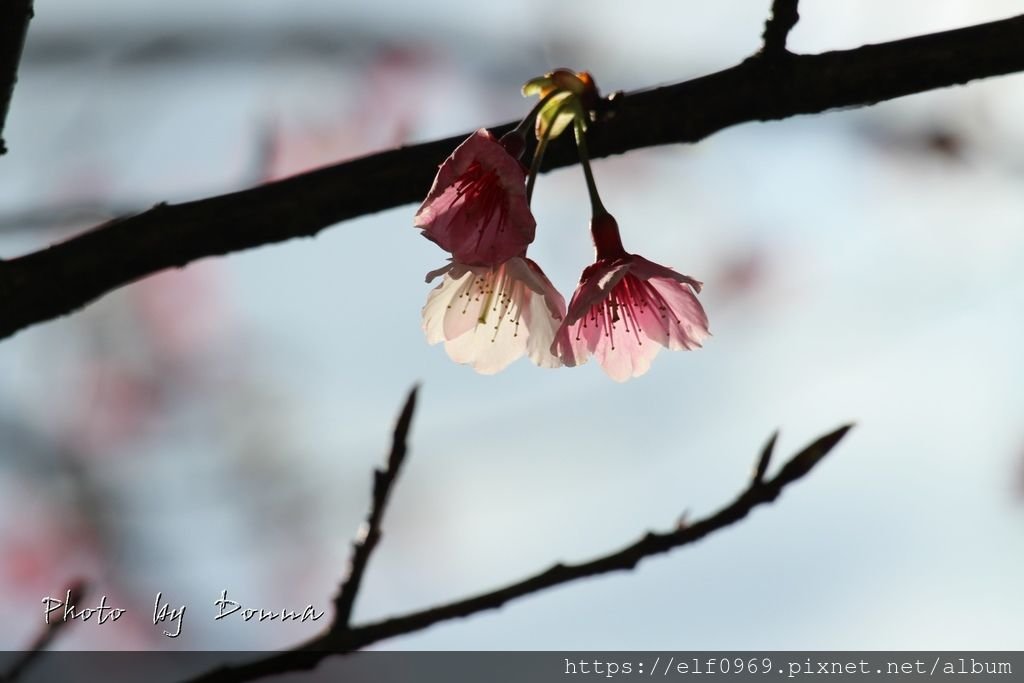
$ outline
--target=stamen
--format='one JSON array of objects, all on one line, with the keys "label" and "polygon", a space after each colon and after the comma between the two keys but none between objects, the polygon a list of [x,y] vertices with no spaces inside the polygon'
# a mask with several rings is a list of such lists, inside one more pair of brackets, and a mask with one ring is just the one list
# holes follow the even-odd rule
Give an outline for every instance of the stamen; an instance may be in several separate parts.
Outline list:
[{"label": "stamen", "polygon": [[625,300],[625,306],[627,321],[627,332],[629,332],[628,325],[628,321],[632,319],[633,325],[633,332],[639,346],[643,344],[640,334],[642,330],[638,320],[634,306],[639,306],[641,315],[643,312],[643,305],[645,300],[641,293],[635,291],[635,278],[628,273],[620,282]]},{"label": "stamen", "polygon": [[[497,314],[497,318],[491,342],[495,342],[503,322],[507,319],[515,325],[512,337],[517,337],[521,307],[517,304],[516,291],[524,285],[508,275],[503,264],[497,271],[494,290],[497,294],[495,302],[490,312]],[[479,321],[484,324],[484,318]]]},{"label": "stamen", "polygon": [[613,330],[613,322],[610,313],[603,309],[608,309],[609,303],[605,298],[601,312],[605,329],[605,333],[608,338],[611,345],[611,350],[615,350]]},{"label": "stamen", "polygon": [[662,295],[648,281],[644,281],[642,284],[650,301],[657,306],[662,318],[667,318],[668,316],[666,312],[671,313],[673,318],[677,324],[681,324],[682,321],[676,316],[674,311],[670,308]]},{"label": "stamen", "polygon": [[468,288],[464,292],[459,295],[460,298],[465,296],[466,300],[465,306],[462,311],[462,314],[466,314],[468,312],[468,308],[473,299],[472,292],[473,288],[476,283],[478,279],[475,275],[473,275]]},{"label": "stamen", "polygon": [[486,278],[489,289],[485,292],[487,298],[481,307],[480,314],[478,320],[478,324],[486,324],[487,311],[490,307],[492,299],[497,288],[495,280],[500,282],[502,267],[499,267],[497,274],[493,269],[488,271]]}]

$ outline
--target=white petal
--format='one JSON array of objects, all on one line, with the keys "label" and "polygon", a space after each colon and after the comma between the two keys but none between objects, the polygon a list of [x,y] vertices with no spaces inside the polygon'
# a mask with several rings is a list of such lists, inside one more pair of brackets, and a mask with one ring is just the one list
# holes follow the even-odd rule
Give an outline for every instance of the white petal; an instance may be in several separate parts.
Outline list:
[{"label": "white petal", "polygon": [[551,313],[544,296],[531,293],[529,304],[523,315],[524,326],[528,329],[528,338],[526,352],[533,363],[540,367],[549,368],[561,367],[562,363],[558,356],[552,353],[552,345],[554,341],[555,333],[559,326],[560,318],[555,318]]},{"label": "white petal", "polygon": [[523,355],[526,349],[528,336],[519,321],[516,306],[511,302],[498,301],[483,311],[483,323],[476,324],[473,329],[445,343],[445,349],[453,361],[469,365],[482,374],[495,374]]},{"label": "white petal", "polygon": [[429,295],[426,303],[422,310],[422,327],[425,333],[429,344],[435,344],[445,340],[445,320],[447,313],[451,310],[452,304],[471,283],[472,279],[471,273],[466,272],[461,278],[455,279],[449,274],[445,274],[442,282]]}]

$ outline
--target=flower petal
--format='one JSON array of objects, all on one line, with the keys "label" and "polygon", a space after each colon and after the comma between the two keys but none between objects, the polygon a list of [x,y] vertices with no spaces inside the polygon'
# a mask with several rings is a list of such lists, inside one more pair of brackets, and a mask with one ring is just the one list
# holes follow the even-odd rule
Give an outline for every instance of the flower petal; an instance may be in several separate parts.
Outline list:
[{"label": "flower petal", "polygon": [[444,330],[446,339],[451,340],[473,329],[483,322],[487,308],[492,305],[493,301],[496,272],[492,269],[474,268],[469,271],[471,275],[466,286],[452,302],[445,316]]},{"label": "flower petal", "polygon": [[669,268],[650,261],[638,255],[632,255],[631,273],[637,277],[644,280],[655,278],[662,278],[672,280],[690,285],[698,293],[700,293],[703,283],[687,275],[680,274]]},{"label": "flower petal", "polygon": [[474,265],[497,265],[521,253],[534,238],[536,224],[528,205],[525,192],[525,169],[488,130],[481,129],[464,141],[440,167],[430,191],[414,219],[414,225],[422,230],[423,235],[451,253],[457,262]]},{"label": "flower petal", "polygon": [[583,272],[578,287],[571,300],[566,317],[566,324],[572,325],[590,311],[591,307],[606,297],[615,286],[629,270],[630,260],[626,259],[602,259],[588,267]]},{"label": "flower petal", "polygon": [[620,328],[613,330],[611,335],[600,335],[592,352],[607,375],[617,382],[623,382],[633,377],[637,377],[647,372],[653,359],[662,346],[638,335]]},{"label": "flower petal", "polygon": [[521,334],[517,325],[493,309],[489,309],[484,322],[458,337],[445,343],[445,349],[451,359],[458,363],[469,365],[480,374],[494,374],[502,370],[524,354],[528,338],[526,334]]},{"label": "flower petal", "polygon": [[566,312],[564,299],[536,263],[529,258],[510,259],[506,265],[509,269],[512,277],[519,280],[532,291],[527,298],[528,302],[523,311],[522,321],[528,334],[526,353],[533,363],[541,367],[552,368],[559,367],[563,364],[551,350],[555,332]]},{"label": "flower petal", "polygon": [[671,350],[694,349],[709,335],[706,315],[693,290],[700,288],[701,282],[635,255],[600,259],[585,270],[570,304],[566,318],[556,333],[551,349],[567,366],[583,365],[592,354],[611,378],[619,382],[644,374],[663,345]]},{"label": "flower petal", "polygon": [[669,310],[665,320],[669,334],[668,343],[662,342],[671,350],[692,350],[701,346],[701,342],[710,335],[706,313],[697,298],[686,284],[662,278],[652,278],[647,284],[662,297]]},{"label": "flower petal", "polygon": [[[459,277],[453,277],[446,271],[443,281],[437,287],[432,290],[422,311],[422,326],[429,344],[436,344],[446,339],[445,326],[445,319],[452,307],[453,302],[458,299],[471,283],[471,273],[467,270]],[[449,266],[439,270],[450,270]]]},{"label": "flower petal", "polygon": [[423,312],[423,326],[430,342],[445,341],[446,352],[456,362],[470,365],[481,374],[494,374],[527,352],[534,363],[543,367],[557,367],[561,363],[550,351],[555,330],[565,311],[564,301],[537,265],[528,259],[516,257],[494,268],[454,263],[440,286],[431,293]]}]

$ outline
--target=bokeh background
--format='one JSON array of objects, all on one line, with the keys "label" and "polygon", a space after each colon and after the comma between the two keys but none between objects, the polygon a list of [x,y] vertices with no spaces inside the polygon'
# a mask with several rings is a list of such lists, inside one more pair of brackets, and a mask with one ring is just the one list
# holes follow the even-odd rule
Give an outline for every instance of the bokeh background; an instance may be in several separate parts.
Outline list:
[{"label": "bokeh background", "polygon": [[[643,150],[594,164],[598,182],[629,249],[701,279],[714,337],[697,353],[662,353],[646,376],[618,386],[595,365],[545,372],[522,360],[495,377],[480,377],[426,344],[419,326],[427,273],[445,256],[411,227],[413,205],[344,223],[315,237],[208,260],[125,287],[73,316],[32,328],[0,343],[0,647],[22,648],[41,627],[43,596],[60,596],[74,577],[91,581],[90,606],[102,595],[129,612],[116,624],[78,623],[61,635],[60,648],[243,649],[289,646],[320,626],[212,619],[221,590],[246,607],[329,609],[403,395],[418,380],[423,386],[407,464],[355,613],[364,622],[500,586],[558,562],[584,560],[725,504],[745,485],[755,456],[772,431],[780,427],[779,459],[846,421],[858,426],[817,471],[741,523],[687,549],[643,562],[636,571],[580,582],[380,645],[397,649],[940,649],[1019,649],[1024,631],[1024,359],[1024,76],[1010,76],[859,109],[735,127],[695,145]],[[446,136],[519,117],[529,108],[517,90],[524,80],[560,65],[591,70],[606,93],[677,81],[733,65],[757,50],[769,0],[642,3],[276,0],[38,0],[5,135],[12,151],[0,161],[0,255],[10,258],[158,201],[183,201],[225,192],[399,144]],[[1019,1],[803,0],[789,46],[807,52],[846,48],[1011,16],[1022,11]],[[584,178],[574,167],[541,177],[535,199],[539,235],[530,252],[568,298],[590,256]],[[187,608],[182,637],[168,640],[151,621],[155,593]]]}]

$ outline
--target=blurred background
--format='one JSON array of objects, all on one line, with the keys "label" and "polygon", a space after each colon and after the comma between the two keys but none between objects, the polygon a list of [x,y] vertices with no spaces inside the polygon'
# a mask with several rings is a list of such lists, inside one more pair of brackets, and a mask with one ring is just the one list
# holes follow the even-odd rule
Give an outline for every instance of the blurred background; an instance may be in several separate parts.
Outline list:
[{"label": "blurred background", "polygon": [[[329,610],[405,391],[423,382],[406,466],[355,613],[359,622],[390,616],[503,585],[562,561],[581,561],[722,506],[744,487],[761,444],[779,427],[778,463],[817,436],[853,420],[858,426],[818,470],[735,527],[628,572],[580,582],[377,646],[386,649],[1020,649],[1024,630],[1024,358],[1024,76],[1009,76],[854,110],[732,128],[696,145],[643,150],[595,163],[598,184],[629,249],[702,280],[713,336],[700,352],[660,354],[648,375],[618,386],[595,365],[545,372],[522,360],[497,376],[480,377],[424,342],[419,315],[430,288],[422,277],[446,256],[411,227],[414,205],[343,223],[317,236],[196,263],[121,289],[73,316],[31,328],[0,344],[0,647],[23,648],[41,627],[44,596],[62,597],[73,578],[91,581],[89,599],[129,610],[117,624],[77,623],[61,635],[60,648],[247,649],[285,647],[315,633],[323,623],[252,623],[213,619],[221,590],[245,607]],[[38,0],[5,133],[11,152],[0,161],[0,255],[10,258],[159,201],[178,202],[227,192],[393,146],[451,135],[525,115],[519,84],[556,66],[589,69],[604,92],[645,88],[729,67],[757,50],[770,1],[644,3],[276,0]],[[1008,0],[803,0],[789,47],[803,53],[847,48],[1012,16],[1022,5]],[[586,190],[578,167],[540,177],[535,198],[538,232],[531,254],[567,298],[591,258]],[[169,640],[151,623],[156,592],[173,606],[187,605],[181,637]]]}]

